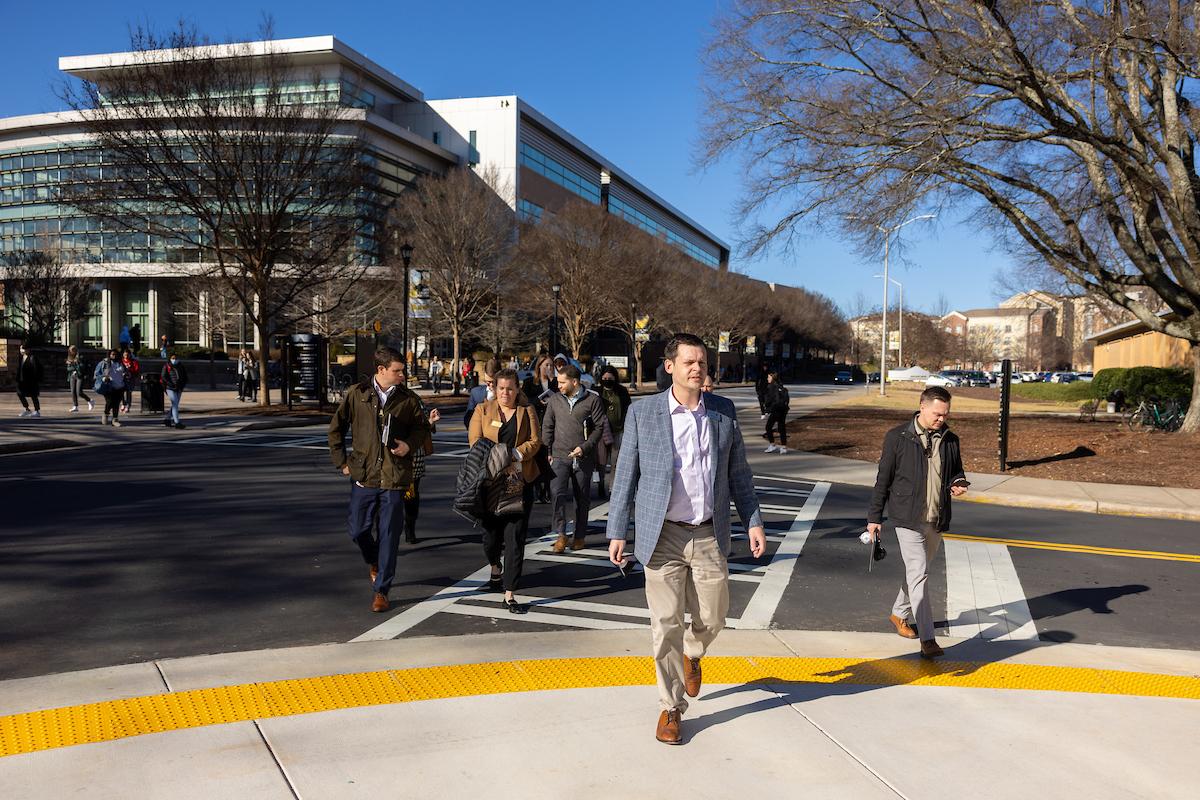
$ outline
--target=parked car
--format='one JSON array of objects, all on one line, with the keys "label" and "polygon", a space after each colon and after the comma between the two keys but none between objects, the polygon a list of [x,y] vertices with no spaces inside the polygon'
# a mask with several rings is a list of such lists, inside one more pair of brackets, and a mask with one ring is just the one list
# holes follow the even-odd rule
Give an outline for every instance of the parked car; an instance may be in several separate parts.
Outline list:
[{"label": "parked car", "polygon": [[879,371],[875,371],[867,375],[867,383],[879,383],[881,376]]},{"label": "parked car", "polygon": [[1076,376],[1079,381],[1086,382],[1091,382],[1094,376],[1093,372],[1084,372],[1076,373]]},{"label": "parked car", "polygon": [[834,384],[850,384],[854,383],[852,373],[848,371],[838,371],[834,377]]},{"label": "parked car", "polygon": [[988,387],[991,382],[990,376],[985,372],[971,370],[973,371],[964,371],[959,378],[961,385],[977,387]]},{"label": "parked car", "polygon": [[1078,379],[1074,372],[1056,372],[1051,375],[1049,382],[1054,383],[1069,383],[1074,382]]},{"label": "parked car", "polygon": [[960,385],[959,379],[952,374],[953,371],[942,371],[928,377],[925,384],[927,386],[955,387]]}]

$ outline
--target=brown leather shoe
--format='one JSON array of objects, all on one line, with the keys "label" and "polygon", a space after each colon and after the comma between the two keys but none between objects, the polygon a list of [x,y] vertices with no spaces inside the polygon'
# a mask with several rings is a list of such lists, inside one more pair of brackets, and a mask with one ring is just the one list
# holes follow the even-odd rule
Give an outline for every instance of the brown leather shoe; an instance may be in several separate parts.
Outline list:
[{"label": "brown leather shoe", "polygon": [[378,613],[387,611],[390,606],[387,596],[383,593],[375,592],[372,604],[372,611]]},{"label": "brown leather shoe", "polygon": [[373,586],[377,578],[378,574],[378,564],[371,564],[369,573],[370,575],[370,580]]},{"label": "brown leather shoe", "polygon": [[565,534],[560,534],[552,547],[552,551],[556,553],[561,553],[565,552],[567,545],[567,540]]},{"label": "brown leather shoe", "polygon": [[943,649],[939,646],[935,640],[927,640],[921,642],[921,647],[920,654],[922,658],[931,659],[944,655]]},{"label": "brown leather shoe", "polygon": [[683,659],[685,691],[688,696],[694,698],[698,696],[702,682],[702,678],[700,662],[699,658],[689,658],[685,655]]},{"label": "brown leather shoe", "polygon": [[660,742],[673,745],[678,745],[682,743],[680,732],[680,713],[678,709],[661,711],[656,730],[656,739]]},{"label": "brown leather shoe", "polygon": [[570,547],[574,551],[583,550],[586,546],[585,537],[574,537]]},{"label": "brown leather shoe", "polygon": [[917,639],[918,635],[914,629],[909,625],[907,621],[900,618],[893,614],[889,618],[890,622],[895,626],[898,635],[910,639]]}]

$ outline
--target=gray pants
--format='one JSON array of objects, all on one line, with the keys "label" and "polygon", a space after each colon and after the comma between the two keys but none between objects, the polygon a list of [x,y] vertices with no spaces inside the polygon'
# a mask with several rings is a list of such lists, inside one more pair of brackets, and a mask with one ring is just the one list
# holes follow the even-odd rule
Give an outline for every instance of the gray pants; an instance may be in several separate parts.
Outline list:
[{"label": "gray pants", "polygon": [[933,523],[928,523],[918,530],[901,527],[896,528],[898,542],[905,569],[905,578],[894,605],[893,614],[899,618],[911,622],[915,619],[916,627],[920,640],[929,641],[935,639],[933,615],[928,589],[929,568],[937,554],[942,541],[942,535]]},{"label": "gray pants", "polygon": [[564,534],[566,529],[566,505],[573,500],[575,507],[575,537],[584,537],[587,532],[591,493],[591,482],[594,464],[591,459],[582,458],[577,460],[578,468],[572,468],[572,458],[556,457],[552,464],[553,476],[551,484],[551,492],[553,505],[552,528],[555,533]]}]

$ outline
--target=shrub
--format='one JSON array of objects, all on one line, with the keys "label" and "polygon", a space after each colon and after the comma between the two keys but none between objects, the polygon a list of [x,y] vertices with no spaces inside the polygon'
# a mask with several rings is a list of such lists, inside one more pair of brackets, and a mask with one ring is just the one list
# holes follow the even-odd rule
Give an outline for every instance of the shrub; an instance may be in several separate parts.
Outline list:
[{"label": "shrub", "polygon": [[1122,389],[1128,401],[1135,402],[1152,395],[1165,399],[1179,399],[1185,401],[1190,400],[1192,385],[1192,374],[1190,369],[1179,367],[1162,368],[1158,367],[1134,367],[1130,368],[1111,368],[1102,370],[1096,374],[1092,383],[1095,398],[1105,398],[1113,390]]}]

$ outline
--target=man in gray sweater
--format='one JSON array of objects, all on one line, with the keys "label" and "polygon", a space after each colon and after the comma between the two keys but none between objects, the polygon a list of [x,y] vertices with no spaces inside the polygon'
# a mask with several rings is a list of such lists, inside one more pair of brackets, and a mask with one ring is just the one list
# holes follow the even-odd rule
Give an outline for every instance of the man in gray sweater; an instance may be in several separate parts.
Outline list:
[{"label": "man in gray sweater", "polygon": [[575,504],[575,527],[572,550],[584,548],[590,507],[591,479],[594,469],[595,450],[601,436],[604,408],[600,397],[582,387],[580,371],[572,365],[566,364],[557,372],[558,392],[549,398],[543,422],[542,437],[548,452],[553,474],[551,489],[553,500],[553,528],[559,534],[552,550],[560,554],[566,550],[565,512],[569,490]]}]

